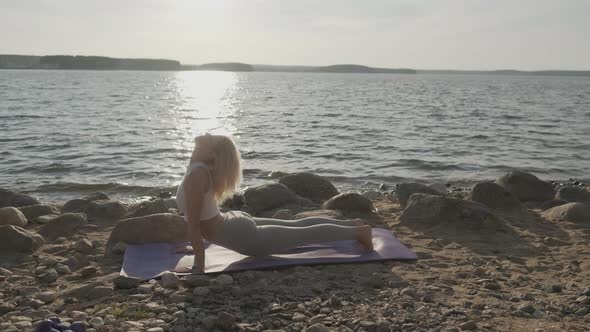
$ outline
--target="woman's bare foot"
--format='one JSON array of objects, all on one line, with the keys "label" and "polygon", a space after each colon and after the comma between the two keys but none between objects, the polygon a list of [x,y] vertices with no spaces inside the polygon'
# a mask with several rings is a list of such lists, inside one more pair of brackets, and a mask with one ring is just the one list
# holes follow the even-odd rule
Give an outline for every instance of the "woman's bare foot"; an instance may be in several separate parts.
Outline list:
[{"label": "woman's bare foot", "polygon": [[360,226],[357,235],[357,239],[358,241],[363,247],[367,252],[373,251],[372,234],[372,228],[370,225]]}]

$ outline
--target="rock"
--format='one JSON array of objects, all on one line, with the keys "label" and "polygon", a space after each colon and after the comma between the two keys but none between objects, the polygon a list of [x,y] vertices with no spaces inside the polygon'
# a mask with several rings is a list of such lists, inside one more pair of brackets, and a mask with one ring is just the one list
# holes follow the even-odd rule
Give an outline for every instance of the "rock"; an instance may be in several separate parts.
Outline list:
[{"label": "rock", "polygon": [[457,222],[463,227],[479,229],[485,226],[504,228],[502,224],[494,213],[488,208],[482,204],[475,202],[448,197],[423,194],[418,193],[411,196],[406,207],[400,217],[401,223],[412,224],[421,224],[426,226],[433,225],[439,225],[444,222]]},{"label": "rock", "polygon": [[541,180],[532,174],[520,171],[512,171],[497,179],[495,182],[507,191],[513,194],[516,198],[522,202],[531,201],[546,201],[554,198],[555,192],[553,186],[549,183]]},{"label": "rock", "polygon": [[31,196],[19,193],[15,191],[8,189],[0,188],[0,207],[5,207],[9,206],[14,207],[18,207],[30,205],[41,204],[39,200]]},{"label": "rock", "polygon": [[75,211],[84,213],[91,219],[110,219],[117,220],[123,217],[127,212],[126,206],[121,203],[117,201],[107,200],[96,200],[92,201]]},{"label": "rock", "polygon": [[230,275],[224,274],[222,274],[211,280],[211,283],[218,286],[222,288],[232,285],[234,281],[232,277]]},{"label": "rock", "polygon": [[83,197],[82,199],[88,201],[88,202],[92,201],[103,200],[110,200],[109,196],[105,193],[103,192],[97,192],[93,193]]},{"label": "rock", "polygon": [[291,210],[287,209],[282,209],[273,214],[272,218],[277,219],[289,220],[290,219],[293,217],[293,213]]},{"label": "rock", "polygon": [[273,184],[268,184],[246,189],[243,195],[243,199],[246,205],[255,211],[258,212],[280,207],[286,204],[297,202],[297,198],[294,192],[284,185],[279,183],[271,183]]},{"label": "rock", "polygon": [[34,205],[23,206],[18,208],[25,216],[31,222],[36,220],[40,216],[52,214],[59,215],[60,213],[59,209],[53,205],[41,204],[36,204]]},{"label": "rock", "polygon": [[118,255],[122,255],[125,253],[126,247],[126,243],[122,242],[118,242],[113,246],[112,251],[112,253]]},{"label": "rock", "polygon": [[92,266],[88,266],[79,270],[78,273],[79,273],[81,277],[86,278],[91,276],[97,273],[98,269],[96,267]]},{"label": "rock", "polygon": [[119,276],[113,280],[113,283],[117,288],[122,289],[131,289],[136,288],[141,284],[142,280],[142,279],[138,278],[123,276],[121,275]]},{"label": "rock", "polygon": [[532,304],[528,303],[524,303],[520,305],[519,305],[517,309],[517,310],[525,312],[531,314],[535,312],[536,310],[534,306]]},{"label": "rock", "polygon": [[0,253],[24,253],[31,254],[41,247],[45,242],[44,238],[36,233],[30,232],[18,226],[9,225],[7,226],[0,226]]},{"label": "rock", "polygon": [[104,322],[102,318],[100,317],[92,317],[94,318],[90,319],[88,323],[94,328],[99,329],[103,327],[104,326]]},{"label": "rock", "polygon": [[575,202],[590,203],[590,191],[584,189],[579,187],[571,186],[564,186],[557,191],[556,198],[558,200],[562,200],[568,202]]},{"label": "rock", "polygon": [[417,297],[417,293],[415,288],[411,287],[407,287],[401,290],[400,295],[405,296],[403,295],[408,296],[412,298],[416,298]]},{"label": "rock", "polygon": [[428,186],[422,184],[416,183],[399,183],[396,188],[396,195],[402,207],[405,207],[411,195],[415,193],[419,193],[433,195],[442,195],[441,193],[434,189]]},{"label": "rock", "polygon": [[107,297],[112,295],[114,290],[112,286],[98,286],[94,288],[89,290],[88,294],[86,296],[89,300],[93,300],[105,297]]},{"label": "rock", "polygon": [[136,206],[129,212],[125,216],[125,218],[131,218],[149,215],[161,213],[167,213],[170,207],[167,201],[169,200],[159,198],[151,201],[145,201],[140,203]]},{"label": "rock", "polygon": [[174,289],[178,288],[179,284],[179,278],[176,273],[170,272],[165,272],[161,275],[161,279],[162,285],[163,287],[169,289]]},{"label": "rock", "polygon": [[36,297],[38,299],[45,303],[49,303],[55,301],[57,297],[57,293],[54,291],[46,291],[37,294]]},{"label": "rock", "polygon": [[48,215],[44,215],[37,217],[35,221],[40,224],[46,224],[60,215],[57,214],[46,214]]},{"label": "rock", "polygon": [[478,202],[490,208],[500,210],[520,211],[522,208],[520,201],[509,192],[505,190],[497,184],[492,182],[484,182],[475,184],[469,194],[467,199]]},{"label": "rock", "polygon": [[216,326],[220,328],[223,331],[227,331],[232,329],[235,323],[236,319],[232,314],[222,311],[218,313],[216,320]]},{"label": "rock", "polygon": [[234,192],[231,196],[224,199],[220,205],[220,207],[222,207],[231,210],[240,210],[244,204],[243,197],[242,199],[242,194],[238,192]]},{"label": "rock", "polygon": [[188,287],[201,287],[208,286],[210,282],[210,277],[209,277],[205,275],[189,275],[184,279],[182,280],[184,284]]},{"label": "rock", "polygon": [[477,326],[475,322],[470,320],[468,321],[463,323],[459,325],[459,328],[464,331],[469,331],[476,330],[477,328]]},{"label": "rock", "polygon": [[292,219],[300,219],[310,217],[319,217],[317,216],[324,217],[338,219],[344,219],[344,215],[339,211],[337,210],[321,209],[319,210],[312,210],[301,212],[292,217]]},{"label": "rock", "polygon": [[193,295],[197,297],[203,297],[209,294],[210,292],[209,288],[205,287],[195,287],[193,290]]},{"label": "rock", "polygon": [[74,248],[79,252],[85,254],[91,253],[94,249],[94,247],[91,241],[85,238],[81,238],[83,239],[80,239],[75,243]]},{"label": "rock", "polygon": [[330,331],[327,327],[322,324],[318,323],[317,323],[310,326],[305,330],[308,332],[328,332]]},{"label": "rock", "polygon": [[331,198],[325,202],[322,207],[325,209],[337,210],[349,212],[370,213],[373,211],[373,205],[371,201],[367,198],[357,193],[341,193]]},{"label": "rock", "polygon": [[42,227],[39,233],[45,237],[51,239],[55,239],[62,236],[71,236],[75,234],[76,230],[87,223],[87,219],[85,214],[81,213],[65,213],[50,221]]},{"label": "rock", "polygon": [[304,172],[294,173],[283,176],[279,181],[279,183],[283,184],[297,194],[309,199],[314,202],[320,204],[339,193],[337,189],[330,181],[323,177],[312,173]]},{"label": "rock", "polygon": [[214,329],[217,319],[215,316],[207,316],[203,318],[202,323],[205,328],[205,329],[210,330]]},{"label": "rock", "polygon": [[572,202],[552,208],[543,212],[542,216],[547,219],[555,221],[563,221],[561,220],[569,221],[575,223],[590,223],[590,204],[581,203],[577,202]]},{"label": "rock", "polygon": [[18,209],[14,207],[2,207],[0,210],[0,226],[11,225],[20,227],[24,227],[28,224],[27,219],[23,213]]},{"label": "rock", "polygon": [[68,201],[64,204],[62,208],[62,212],[73,212],[78,210],[90,202],[90,201],[83,199],[75,199]]},{"label": "rock", "polygon": [[105,255],[112,255],[114,245],[121,242],[136,244],[155,242],[165,242],[170,243],[187,242],[189,236],[187,224],[181,216],[170,213],[163,213],[145,216],[120,220],[111,232],[109,239],[106,245]]}]

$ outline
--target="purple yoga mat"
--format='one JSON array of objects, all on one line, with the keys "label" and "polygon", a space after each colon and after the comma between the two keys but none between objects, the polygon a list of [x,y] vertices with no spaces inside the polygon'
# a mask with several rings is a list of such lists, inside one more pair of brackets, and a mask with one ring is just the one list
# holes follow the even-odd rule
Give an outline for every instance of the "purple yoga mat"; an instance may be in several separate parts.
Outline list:
[{"label": "purple yoga mat", "polygon": [[[400,260],[417,259],[416,255],[400,242],[389,230],[381,228],[373,228],[372,232],[373,238],[374,251],[364,254],[357,241],[337,241],[296,247],[283,254],[258,258],[245,256],[220,246],[205,241],[205,273],[213,273],[261,269],[299,265],[369,262],[389,260]],[[172,253],[173,248],[184,243],[175,244],[171,243],[151,243],[147,244],[127,244],[121,271],[121,275],[146,279],[154,278],[166,271],[191,265],[193,261],[193,255]]]}]

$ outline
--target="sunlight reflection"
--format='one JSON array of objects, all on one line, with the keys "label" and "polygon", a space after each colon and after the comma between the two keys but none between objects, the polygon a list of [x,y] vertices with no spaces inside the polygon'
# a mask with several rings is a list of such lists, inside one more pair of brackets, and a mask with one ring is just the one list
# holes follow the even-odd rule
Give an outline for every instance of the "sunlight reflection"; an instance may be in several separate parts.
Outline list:
[{"label": "sunlight reflection", "polygon": [[233,124],[235,112],[233,104],[237,88],[238,74],[230,72],[206,71],[187,71],[175,73],[176,85],[177,106],[175,110],[178,124],[177,128],[180,148],[192,150],[194,137],[207,132],[214,134],[232,135],[237,129]]}]

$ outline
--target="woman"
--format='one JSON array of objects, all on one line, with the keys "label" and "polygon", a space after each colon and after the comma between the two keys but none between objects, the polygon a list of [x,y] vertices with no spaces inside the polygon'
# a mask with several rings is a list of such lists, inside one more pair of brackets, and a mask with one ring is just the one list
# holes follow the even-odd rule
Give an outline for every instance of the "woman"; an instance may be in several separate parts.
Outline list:
[{"label": "woman", "polygon": [[233,141],[228,136],[204,134],[195,138],[195,145],[188,168],[176,194],[177,205],[184,215],[189,227],[191,246],[176,248],[175,252],[194,253],[194,263],[191,271],[195,273],[204,273],[205,261],[203,239],[248,256],[262,256],[281,253],[290,248],[306,244],[343,240],[358,240],[367,252],[373,250],[372,242],[371,227],[363,224],[362,220],[341,220],[322,217],[312,217],[295,220],[286,220],[254,217],[247,213],[239,211],[220,212],[217,203],[230,196],[237,188],[241,180],[240,154]]}]

